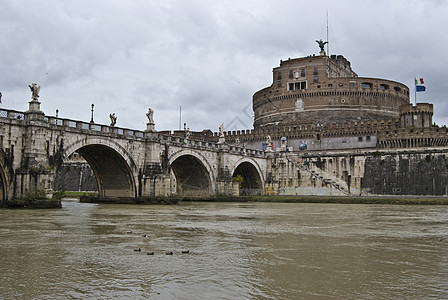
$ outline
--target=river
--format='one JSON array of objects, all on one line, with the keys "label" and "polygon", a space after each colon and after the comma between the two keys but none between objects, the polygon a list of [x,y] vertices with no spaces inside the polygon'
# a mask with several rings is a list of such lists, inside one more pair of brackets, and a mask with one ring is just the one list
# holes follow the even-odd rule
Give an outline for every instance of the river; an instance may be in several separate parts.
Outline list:
[{"label": "river", "polygon": [[157,206],[85,204],[72,199],[65,199],[60,210],[0,210],[0,298],[7,299],[278,299],[442,299],[448,296],[448,206],[351,205],[331,204],[253,203],[183,203],[172,206]]}]

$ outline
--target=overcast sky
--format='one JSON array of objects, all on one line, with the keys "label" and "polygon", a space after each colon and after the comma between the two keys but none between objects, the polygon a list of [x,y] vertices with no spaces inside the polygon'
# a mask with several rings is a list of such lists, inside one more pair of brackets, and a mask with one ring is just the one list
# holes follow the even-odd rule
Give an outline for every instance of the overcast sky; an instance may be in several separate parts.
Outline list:
[{"label": "overcast sky", "polygon": [[27,110],[31,95],[28,85],[35,82],[41,86],[40,98],[41,108],[46,115],[54,115],[57,108],[62,118],[90,121],[91,103],[95,104],[95,123],[109,124],[109,114],[114,111],[118,118],[116,126],[144,130],[147,119],[145,115],[149,107],[153,109],[157,130],[179,129],[179,110],[182,106],[182,121],[193,131],[208,129],[216,131],[222,122],[226,130],[253,128],[251,101],[253,93],[272,84],[272,68],[278,66],[280,59],[300,57],[319,53],[316,38],[326,40],[326,16],[328,11],[330,54],[341,54],[349,60],[355,72],[361,77],[375,77],[399,81],[414,89],[413,77],[424,78],[427,92],[417,94],[417,101],[434,103],[434,121],[440,125],[448,124],[448,60],[447,56],[448,40],[444,35],[448,29],[448,1],[440,0],[364,0],[328,1],[272,0],[257,1],[251,0],[75,0],[0,0],[0,90],[3,94],[1,108]]}]

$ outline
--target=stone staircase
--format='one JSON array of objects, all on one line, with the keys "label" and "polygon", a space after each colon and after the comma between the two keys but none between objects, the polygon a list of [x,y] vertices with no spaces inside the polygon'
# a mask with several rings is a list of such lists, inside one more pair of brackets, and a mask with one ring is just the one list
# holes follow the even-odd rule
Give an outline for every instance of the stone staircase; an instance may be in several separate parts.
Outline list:
[{"label": "stone staircase", "polygon": [[350,195],[346,182],[340,179],[335,175],[318,168],[318,167],[314,166],[310,168],[306,166],[305,165],[303,170],[304,170],[308,171],[311,175],[314,178],[321,181],[326,185],[330,185],[332,186],[346,195]]},{"label": "stone staircase", "polygon": [[316,180],[320,181],[326,186],[330,185],[345,195],[350,195],[347,183],[341,179],[335,174],[325,171],[319,168],[313,164],[308,166],[294,161],[289,157],[287,156],[288,161],[300,169],[299,170],[307,172],[310,176]]}]

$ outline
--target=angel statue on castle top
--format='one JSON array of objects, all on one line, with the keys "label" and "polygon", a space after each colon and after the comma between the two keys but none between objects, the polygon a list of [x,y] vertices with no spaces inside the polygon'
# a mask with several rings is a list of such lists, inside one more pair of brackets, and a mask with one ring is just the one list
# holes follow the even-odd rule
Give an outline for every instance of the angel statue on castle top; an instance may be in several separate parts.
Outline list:
[{"label": "angel statue on castle top", "polygon": [[328,41],[326,41],[324,42],[321,38],[320,40],[316,40],[316,41],[318,44],[320,48],[320,51],[323,52],[324,52],[324,47],[326,43],[327,45]]}]

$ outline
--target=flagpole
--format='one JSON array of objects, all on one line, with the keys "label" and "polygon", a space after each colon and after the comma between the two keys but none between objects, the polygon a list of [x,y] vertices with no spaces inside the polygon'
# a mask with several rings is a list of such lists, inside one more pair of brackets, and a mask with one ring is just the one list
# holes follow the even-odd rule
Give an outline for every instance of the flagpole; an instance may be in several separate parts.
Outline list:
[{"label": "flagpole", "polygon": [[179,114],[179,130],[181,130],[181,118],[182,120],[181,112],[182,114],[181,110],[181,106],[180,105]]},{"label": "flagpole", "polygon": [[326,27],[327,31],[327,53],[328,51],[327,55],[330,56],[329,45],[330,44],[329,39],[328,20],[328,9],[327,11],[327,16],[326,14],[327,19],[326,17],[327,21],[326,19],[327,23],[327,29]]},{"label": "flagpole", "polygon": [[416,85],[417,87],[416,80],[417,80],[415,76],[414,79],[414,95],[415,93],[414,100],[414,101],[415,106],[417,101],[416,94],[417,96],[416,89]]}]

